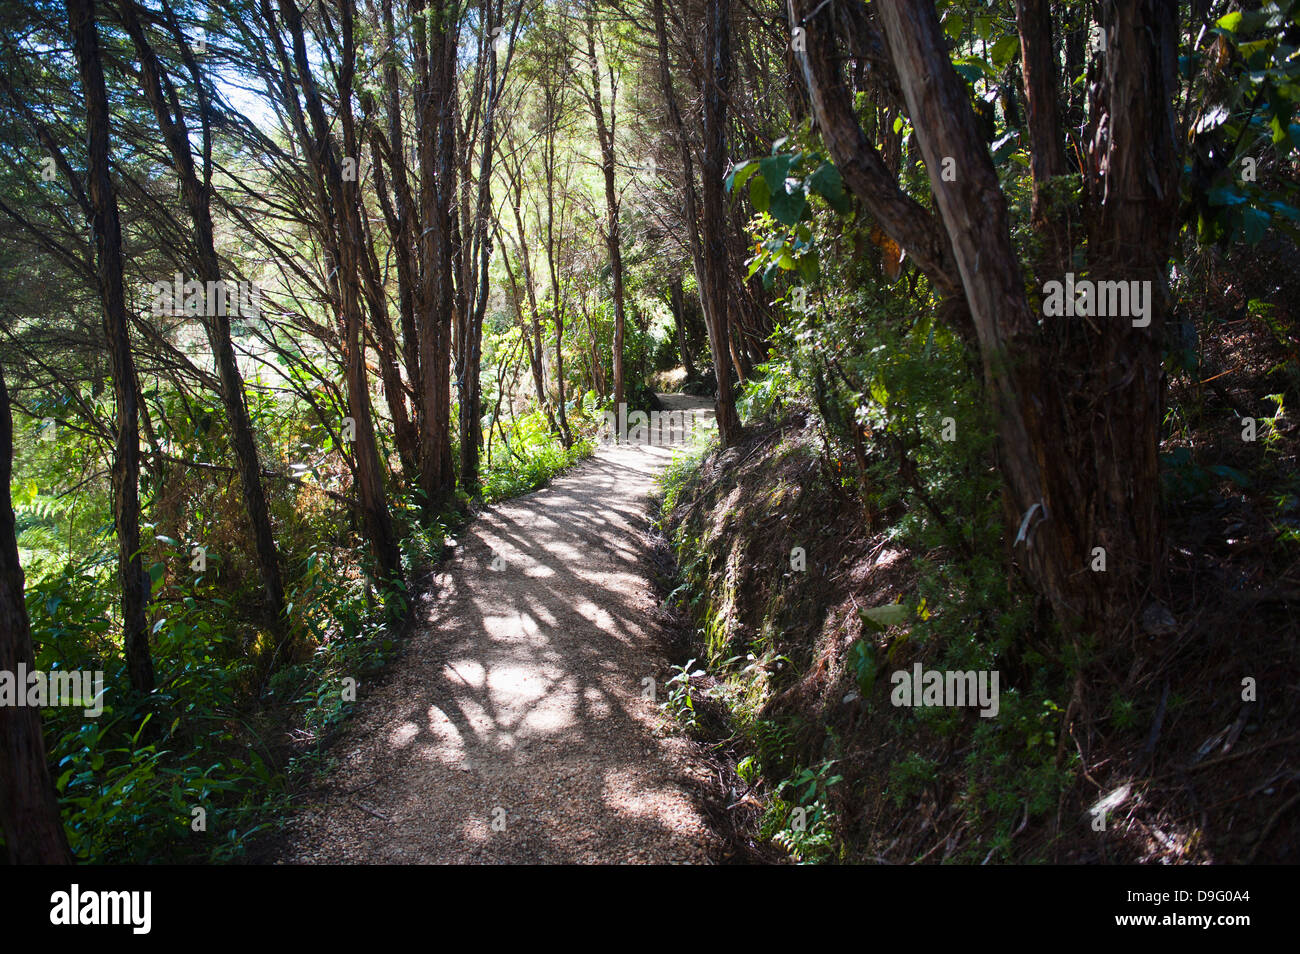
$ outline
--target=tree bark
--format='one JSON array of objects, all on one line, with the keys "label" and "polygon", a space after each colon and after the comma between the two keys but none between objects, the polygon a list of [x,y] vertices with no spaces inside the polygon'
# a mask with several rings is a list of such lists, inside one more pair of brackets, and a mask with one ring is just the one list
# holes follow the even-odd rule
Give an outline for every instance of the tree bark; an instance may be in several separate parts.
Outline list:
[{"label": "tree bark", "polygon": [[[143,86],[169,152],[193,226],[198,278],[202,283],[222,283],[223,279],[215,244],[207,154],[211,136],[201,72],[178,27],[172,31],[195,86],[199,100],[205,167],[202,182],[195,165],[186,120],[173,86],[151,46],[138,17],[134,0],[125,0],[118,6],[141,63]],[[285,598],[278,553],[261,475],[261,467],[242,380],[232,344],[230,320],[225,308],[216,308],[216,314],[206,314],[204,324],[213,354],[240,479],[268,612],[275,632],[284,633],[288,624],[284,617]],[[163,93],[166,82],[171,105]]]},{"label": "tree bark", "polygon": [[[70,864],[72,860],[49,771],[39,707],[0,705],[0,823],[9,864]],[[24,576],[19,560],[10,490],[12,465],[12,422],[7,388],[0,368],[0,557],[0,672],[16,674],[20,665],[30,672],[36,670],[29,620],[24,601]]]},{"label": "tree bark", "polygon": [[684,309],[684,297],[682,285],[682,275],[678,272],[670,279],[669,286],[670,307],[674,318],[675,331],[679,350],[688,379],[692,379],[696,376],[696,372],[690,351],[687,333],[687,321]]},{"label": "tree bark", "polygon": [[[362,245],[359,196],[355,179],[344,179],[321,98],[311,71],[300,14],[293,0],[281,0],[280,8],[292,40],[292,54],[311,127],[308,151],[324,191],[323,229],[342,328],[348,408],[355,432],[354,451],[357,494],[361,519],[380,577],[386,584],[402,578],[400,555],[388,507],[383,471],[373,419],[365,357],[361,295]],[[352,118],[350,93],[355,63],[352,0],[342,2],[343,53],[337,80],[344,155],[359,160],[360,154]]]},{"label": "tree bark", "polygon": [[454,304],[451,206],[455,202],[454,113],[457,20],[442,9],[427,15],[424,0],[412,2],[416,42],[416,78],[419,124],[420,201],[422,230],[420,239],[421,283],[418,326],[421,373],[421,463],[420,484],[425,496],[425,507],[432,511],[450,496],[455,481],[450,454],[450,347]]},{"label": "tree bark", "polygon": [[97,253],[97,270],[116,406],[116,431],[112,473],[114,518],[118,539],[118,568],[122,588],[123,644],[131,686],[139,692],[152,692],[156,681],[148,640],[145,575],[140,553],[138,385],[129,336],[123,278],[123,260],[118,207],[109,172],[110,118],[96,23],[94,0],[65,0],[88,118],[86,186]]},{"label": "tree bark", "polygon": [[830,7],[819,8],[811,19],[806,19],[810,0],[788,0],[791,23],[804,28],[804,50],[795,53],[820,133],[848,189],[863,202],[884,231],[897,242],[943,297],[961,295],[961,280],[949,240],[937,218],[899,188],[896,172],[892,172],[862,129],[853,110],[852,101],[831,58],[831,39],[835,34]]},{"label": "tree bark", "polygon": [[[1139,602],[1158,569],[1163,548],[1156,455],[1159,421],[1159,338],[1164,271],[1170,247],[1179,163],[1172,119],[1176,10],[1172,0],[1110,4],[1106,102],[1109,138],[1093,248],[1090,278],[1151,280],[1153,291],[1149,326],[1134,326],[1127,317],[1043,318],[1030,309],[1009,232],[1006,208],[988,152],[978,133],[964,85],[952,67],[933,5],[916,0],[882,0],[876,5],[930,173],[932,188],[955,254],[983,358],[986,384],[998,423],[1000,463],[1010,524],[1019,527],[1014,545],[1031,580],[1047,598],[1066,633],[1086,632],[1113,638],[1132,624]],[[1107,572],[1091,572],[1090,562],[1096,546],[1106,550]],[[946,157],[955,160],[955,180],[938,174]]]},{"label": "tree bark", "polygon": [[660,82],[670,126],[675,135],[683,170],[683,184],[684,216],[692,264],[698,287],[702,309],[706,309],[705,272],[695,190],[694,160],[673,85],[668,56],[668,41],[663,0],[653,0],[653,13],[655,24]]},{"label": "tree bark", "polygon": [[706,43],[709,59],[709,69],[704,82],[704,153],[702,165],[703,245],[704,282],[706,289],[706,317],[718,388],[718,395],[715,407],[722,447],[732,447],[739,439],[741,429],[727,368],[730,352],[728,259],[725,234],[726,218],[722,192],[726,158],[725,145],[726,108],[730,73],[730,0],[707,0]]},{"label": "tree bark", "polygon": [[1068,173],[1066,161],[1061,113],[1059,80],[1050,4],[1049,0],[1016,0],[1017,27],[1019,32],[1031,147],[1031,169],[1033,189],[1031,219],[1046,241],[1044,264],[1051,271],[1060,271],[1068,260],[1070,244],[1061,212],[1049,209],[1048,193],[1052,178]]},{"label": "tree bark", "polygon": [[624,341],[625,327],[624,278],[620,236],[619,207],[615,179],[615,102],[611,99],[608,124],[605,118],[595,40],[596,29],[591,4],[586,16],[587,48],[590,64],[592,88],[589,100],[596,123],[601,153],[606,209],[606,242],[611,265],[615,319],[613,349],[614,405],[616,409],[625,401]]}]

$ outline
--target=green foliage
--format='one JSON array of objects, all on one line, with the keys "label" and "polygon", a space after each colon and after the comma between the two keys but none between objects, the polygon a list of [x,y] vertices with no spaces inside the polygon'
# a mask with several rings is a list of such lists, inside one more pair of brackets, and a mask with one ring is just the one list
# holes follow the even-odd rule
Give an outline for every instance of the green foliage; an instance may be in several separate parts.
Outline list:
[{"label": "green foliage", "polygon": [[[818,262],[810,224],[815,215],[809,197],[817,195],[837,214],[846,215],[852,207],[837,168],[819,152],[804,151],[800,146],[784,152],[788,140],[782,139],[774,143],[772,155],[758,159],[750,159],[737,164],[727,177],[726,188],[734,193],[748,184],[750,200],[767,235],[754,248],[754,254],[749,261],[748,278],[761,272],[764,286],[771,289],[777,272],[798,272],[806,282],[816,279]],[[805,128],[801,138],[805,141],[809,138]]]},{"label": "green foliage", "polygon": [[843,776],[828,774],[835,760],[827,760],[814,767],[806,767],[777,785],[761,823],[760,834],[784,848],[798,862],[815,864],[833,860],[835,853],[834,814],[828,806],[830,788],[843,780]]},{"label": "green foliage", "polygon": [[543,486],[553,477],[590,455],[595,448],[591,439],[581,439],[566,449],[555,435],[549,431],[546,418],[540,411],[515,420],[515,426],[502,433],[492,466],[484,469],[482,477],[482,497],[485,503],[491,503],[530,492]]},{"label": "green foliage", "polygon": [[1300,98],[1300,48],[1295,44],[1293,29],[1298,3],[1270,0],[1255,10],[1230,12],[1219,18],[1211,30],[1208,42],[1182,59],[1181,66],[1200,103],[1186,164],[1185,214],[1202,242],[1257,244],[1274,229],[1300,239],[1300,193],[1293,176],[1272,172],[1284,169],[1300,146],[1300,124],[1295,121]]},{"label": "green foliage", "polygon": [[667,696],[662,705],[667,712],[688,730],[695,729],[697,724],[691,679],[702,677],[705,673],[702,669],[691,670],[697,660],[691,659],[685,665],[673,667],[674,675],[666,682]]}]

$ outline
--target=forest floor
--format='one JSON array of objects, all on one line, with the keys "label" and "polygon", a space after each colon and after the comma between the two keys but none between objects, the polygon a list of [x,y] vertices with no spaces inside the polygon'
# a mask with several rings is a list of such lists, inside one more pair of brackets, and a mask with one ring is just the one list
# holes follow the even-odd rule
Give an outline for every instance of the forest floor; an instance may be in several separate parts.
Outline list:
[{"label": "forest floor", "polygon": [[[723,841],[709,821],[709,803],[720,797],[717,772],[643,691],[651,678],[662,698],[670,616],[662,609],[652,582],[649,498],[656,477],[672,458],[671,447],[604,444],[591,459],[536,492],[491,508],[464,527],[452,556],[439,568],[416,611],[417,622],[402,655],[361,698],[356,713],[331,749],[336,764],[298,799],[304,804],[285,825],[273,857],[278,863],[707,863],[725,855]],[[665,409],[696,411],[696,420],[712,418],[710,401],[681,395],[660,395]]]}]

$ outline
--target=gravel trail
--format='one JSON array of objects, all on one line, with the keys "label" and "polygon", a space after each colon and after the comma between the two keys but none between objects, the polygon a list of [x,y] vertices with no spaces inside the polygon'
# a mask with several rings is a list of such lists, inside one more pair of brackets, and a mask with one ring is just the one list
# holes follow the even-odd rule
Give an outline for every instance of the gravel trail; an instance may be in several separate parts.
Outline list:
[{"label": "gravel trail", "polygon": [[[647,498],[656,476],[672,458],[671,448],[603,444],[593,457],[539,491],[489,509],[465,527],[420,610],[422,621],[381,685],[365,696],[331,753],[339,759],[322,788],[312,791],[285,831],[279,861],[289,863],[706,863],[717,857],[721,844],[700,807],[700,793],[717,783],[692,747],[643,693],[644,678],[654,678],[660,700],[667,666],[659,637],[662,618],[650,579]],[[712,420],[710,401],[679,395],[660,395],[666,407]]]}]

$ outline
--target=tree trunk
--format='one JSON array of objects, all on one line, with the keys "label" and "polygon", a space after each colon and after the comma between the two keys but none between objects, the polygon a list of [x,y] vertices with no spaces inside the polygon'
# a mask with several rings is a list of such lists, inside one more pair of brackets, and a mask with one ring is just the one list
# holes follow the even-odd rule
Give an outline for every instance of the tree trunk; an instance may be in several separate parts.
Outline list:
[{"label": "tree trunk", "polygon": [[[70,864],[72,860],[49,771],[39,707],[0,705],[0,823],[9,864]],[[0,672],[16,674],[20,665],[30,672],[36,670],[29,621],[24,601],[24,576],[19,560],[10,490],[12,462],[12,422],[5,380],[0,368],[0,568]]]},{"label": "tree trunk", "polygon": [[1054,272],[1061,271],[1069,258],[1070,245],[1062,215],[1050,209],[1047,192],[1052,178],[1068,173],[1064,146],[1057,64],[1050,5],[1049,0],[1016,0],[1016,13],[1020,40],[1030,138],[1033,193],[1031,216],[1035,226],[1046,240],[1044,266]]},{"label": "tree trunk", "polygon": [[700,237],[694,178],[694,163],[690,144],[681,115],[672,81],[668,57],[668,42],[663,0],[653,0],[653,14],[655,22],[660,83],[664,98],[670,127],[674,132],[683,169],[683,183],[684,217],[693,268],[699,291],[701,307],[706,309],[705,299],[706,289],[702,243]]},{"label": "tree trunk", "polygon": [[[952,245],[975,326],[1000,438],[999,458],[1011,526],[1018,526],[1015,547],[1029,576],[1049,601],[1065,631],[1116,637],[1131,625],[1163,551],[1158,472],[1160,294],[1171,240],[1178,160],[1172,122],[1173,39],[1177,21],[1173,1],[1149,0],[1112,6],[1106,101],[1111,110],[1105,196],[1090,247],[1099,253],[1089,267],[1092,279],[1143,279],[1152,281],[1150,324],[1141,328],[1125,317],[1045,318],[1042,332],[1028,302],[1009,233],[1006,207],[988,152],[978,134],[964,84],[953,69],[933,5],[915,0],[881,0],[877,7],[930,173],[931,185]],[[1106,550],[1106,573],[1090,571],[1096,547]],[[945,157],[955,159],[956,180],[938,175]]]},{"label": "tree trunk", "polygon": [[450,209],[455,200],[454,169],[454,69],[456,53],[455,24],[447,22],[443,11],[426,14],[423,0],[412,4],[415,22],[417,93],[419,104],[419,147],[421,226],[420,252],[422,277],[418,319],[419,357],[421,368],[421,466],[420,483],[425,495],[425,506],[432,511],[448,498],[454,487],[455,478],[450,465],[450,346],[454,303],[452,242]]},{"label": "tree trunk", "polygon": [[696,376],[696,372],[689,348],[686,327],[687,323],[684,308],[684,298],[682,286],[682,275],[677,272],[669,282],[670,307],[674,318],[675,331],[679,350],[688,379],[692,379]]},{"label": "tree trunk", "polygon": [[[180,183],[182,195],[193,223],[198,279],[204,283],[223,283],[221,269],[215,246],[207,152],[211,138],[202,75],[178,27],[172,30],[199,96],[205,165],[202,182],[195,167],[186,120],[169,77],[165,74],[137,16],[134,2],[124,2],[119,8],[140,60],[144,90],[153,110]],[[225,307],[218,307],[215,314],[206,314],[204,324],[213,353],[242,489],[268,612],[273,630],[282,634],[288,629],[284,617],[285,597],[278,556],[261,474],[261,466],[242,381],[232,344],[230,320]],[[165,81],[171,96],[169,106],[162,87]]]},{"label": "tree trunk", "polygon": [[[322,210],[323,227],[341,323],[348,407],[354,430],[357,497],[362,523],[381,579],[387,584],[402,579],[399,549],[389,513],[384,476],[373,419],[365,357],[361,293],[362,237],[359,196],[355,179],[345,179],[330,134],[330,126],[310,67],[300,14],[293,0],[281,0],[280,7],[293,42],[293,57],[312,131],[308,149],[325,193],[327,207]],[[339,90],[350,92],[355,64],[352,0],[341,3],[344,50],[337,81]],[[359,160],[359,145],[354,130],[350,95],[339,95],[344,155]]]},{"label": "tree trunk", "polygon": [[706,318],[719,393],[715,405],[721,443],[725,447],[733,446],[740,438],[740,423],[736,410],[727,365],[731,350],[729,338],[729,279],[727,274],[726,219],[722,192],[726,158],[725,147],[726,108],[730,73],[730,0],[707,0],[706,43],[710,66],[704,81],[704,153],[702,165],[702,214],[704,279],[706,288]]},{"label": "tree trunk", "polygon": [[140,553],[138,386],[129,337],[123,281],[123,260],[117,203],[109,173],[109,109],[100,53],[93,0],[66,0],[87,115],[88,145],[86,185],[97,252],[97,268],[116,409],[116,431],[112,473],[114,518],[118,539],[118,570],[122,588],[123,642],[130,682],[135,690],[148,693],[154,689],[155,677],[148,641],[145,575]]},{"label": "tree trunk", "polygon": [[619,210],[615,179],[615,102],[611,99],[608,123],[606,122],[602,99],[600,74],[596,55],[594,18],[589,5],[586,21],[588,54],[590,61],[592,88],[590,102],[596,123],[601,152],[606,208],[606,242],[611,265],[615,319],[613,349],[614,405],[616,409],[625,401],[624,342],[625,326],[624,279],[620,237]]},{"label": "tree trunk", "polygon": [[[961,294],[961,282],[947,235],[937,218],[899,188],[896,172],[891,171],[857,121],[851,97],[834,65],[830,41],[838,32],[830,18],[835,8],[808,9],[819,6],[808,0],[788,0],[791,23],[805,25],[804,50],[795,52],[820,133],[849,190],[864,203],[885,232],[898,244],[944,297]],[[817,16],[805,19],[813,11]]]}]

